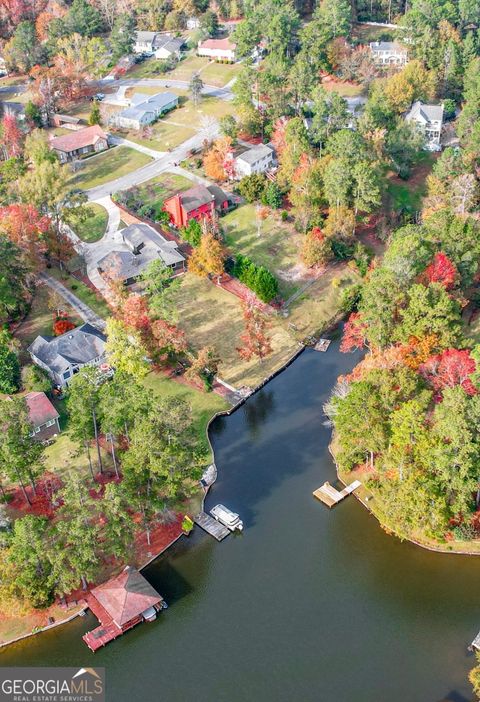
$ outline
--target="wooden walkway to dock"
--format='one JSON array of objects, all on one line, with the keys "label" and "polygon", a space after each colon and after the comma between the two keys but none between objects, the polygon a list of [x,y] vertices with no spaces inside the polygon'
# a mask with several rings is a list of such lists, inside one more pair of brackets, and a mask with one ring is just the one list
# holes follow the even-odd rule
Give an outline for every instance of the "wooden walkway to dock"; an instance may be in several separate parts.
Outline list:
[{"label": "wooden walkway to dock", "polygon": [[330,508],[337,504],[359,487],[361,486],[361,481],[356,480],[339,492],[327,481],[320,487],[313,492],[314,496],[325,504]]},{"label": "wooden walkway to dock", "polygon": [[219,541],[221,541],[230,534],[230,530],[212,517],[204,512],[199,512],[193,519],[194,522],[212,536]]}]

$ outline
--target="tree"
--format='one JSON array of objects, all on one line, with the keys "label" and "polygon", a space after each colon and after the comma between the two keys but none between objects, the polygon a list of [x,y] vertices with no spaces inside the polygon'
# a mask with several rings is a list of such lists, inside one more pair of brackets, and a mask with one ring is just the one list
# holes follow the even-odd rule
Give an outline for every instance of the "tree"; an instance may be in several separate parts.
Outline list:
[{"label": "tree", "polygon": [[30,605],[36,608],[47,607],[53,600],[51,573],[51,566],[47,556],[45,547],[49,537],[49,529],[48,520],[44,517],[28,515],[22,518],[15,520],[9,552],[8,559],[15,568],[15,588],[20,596],[28,601]]},{"label": "tree", "polygon": [[2,431],[0,435],[0,448],[1,470],[11,481],[20,485],[26,501],[30,506],[31,502],[26,489],[26,484],[29,482],[35,494],[35,481],[40,472],[41,457],[43,450],[40,442],[32,441],[31,433],[33,428],[29,416],[28,408],[24,398],[15,397],[1,401],[2,408],[1,419]]},{"label": "tree", "polygon": [[289,195],[289,199],[293,207],[293,212],[299,226],[305,231],[312,226],[318,225],[321,221],[321,208],[324,203],[323,184],[323,166],[320,160],[311,158],[306,155],[302,155],[299,165],[293,174],[291,180],[291,187]]},{"label": "tree", "polygon": [[51,391],[52,387],[52,381],[46,372],[38,366],[33,364],[29,364],[22,367],[21,374],[22,384],[22,388],[28,392],[43,392],[47,393]]},{"label": "tree", "polygon": [[135,330],[141,334],[143,339],[147,338],[150,331],[151,321],[149,316],[148,303],[147,298],[137,293],[132,293],[127,296],[123,303],[122,315],[124,324],[130,329]]},{"label": "tree", "polygon": [[213,37],[217,34],[219,25],[217,13],[209,10],[200,16],[200,29],[204,32],[209,36]]},{"label": "tree", "polygon": [[123,435],[129,443],[129,435],[137,417],[142,414],[146,414],[151,410],[152,398],[150,393],[146,392],[145,387],[132,376],[117,370],[110,381],[101,385],[99,394],[100,398],[100,413],[102,420],[102,425],[110,434]]},{"label": "tree", "polygon": [[200,349],[197,354],[193,359],[185,374],[186,379],[191,379],[198,378],[204,383],[205,391],[210,391],[212,388],[214,379],[217,373],[220,360],[220,358],[213,347],[206,346]]},{"label": "tree", "polygon": [[[145,290],[149,298],[149,308],[151,315],[158,316],[167,321],[174,322],[176,318],[176,294],[181,284],[178,278],[172,280],[172,271],[158,258],[150,262],[142,274],[142,280],[145,285]],[[189,242],[194,245],[193,241],[194,237],[193,231],[193,227],[189,226],[189,236],[193,239]],[[199,235],[201,238],[201,227],[196,221],[192,219],[189,224],[195,223],[200,231]]]},{"label": "tree", "polygon": [[106,487],[104,497],[102,501],[102,509],[105,522],[104,530],[105,544],[107,551],[118,558],[126,558],[134,540],[134,535],[135,523],[128,511],[130,506],[124,489],[121,485],[114,483],[109,483]]},{"label": "tree", "polygon": [[0,333],[0,392],[5,393],[14,393],[19,389],[20,381],[20,368],[18,359],[16,354],[12,347],[11,339],[7,331],[3,330]]},{"label": "tree", "polygon": [[200,244],[193,252],[189,259],[188,266],[189,271],[200,277],[216,276],[220,277],[224,271],[224,265],[225,253],[222,245],[210,232],[202,235]]},{"label": "tree", "polygon": [[314,227],[306,234],[301,251],[301,258],[307,267],[313,267],[326,264],[332,257],[332,249],[329,241],[319,227]]},{"label": "tree", "polygon": [[196,219],[192,218],[185,227],[181,228],[180,232],[183,239],[189,243],[192,247],[196,247],[200,244],[202,232],[202,228],[200,224]]},{"label": "tree", "polygon": [[252,173],[251,175],[245,176],[241,179],[238,185],[238,192],[250,203],[260,200],[265,191],[266,185],[266,179],[264,175],[260,173]]},{"label": "tree", "polygon": [[229,137],[219,137],[213,144],[211,148],[207,152],[204,157],[203,162],[205,173],[208,177],[218,181],[223,181],[232,176],[234,170],[233,161],[232,142]]},{"label": "tree", "polygon": [[22,250],[14,244],[4,235],[0,233],[0,325],[4,325],[19,317],[26,312],[30,294],[30,270],[26,262]]},{"label": "tree", "polygon": [[447,387],[461,386],[467,395],[474,395],[478,393],[472,381],[471,377],[477,370],[475,361],[472,357],[469,350],[447,349],[441,353],[430,357],[419,367],[419,372],[431,385],[436,390],[440,392]]},{"label": "tree", "polygon": [[13,204],[0,208],[0,232],[7,237],[15,245],[22,250],[24,259],[29,267],[33,269],[39,269],[44,264],[47,247],[47,234],[51,225],[50,218],[46,215],[41,215],[33,205],[27,204]]},{"label": "tree", "polygon": [[187,350],[187,345],[185,333],[176,326],[160,319],[152,322],[152,334],[158,347],[158,352],[162,356],[166,356],[171,357],[183,353]]},{"label": "tree", "polygon": [[36,35],[34,22],[28,21],[22,21],[17,25],[13,36],[5,47],[4,55],[7,66],[15,71],[19,71],[27,74],[35,64],[39,63],[44,55],[43,49],[39,43]]},{"label": "tree", "polygon": [[100,13],[93,6],[89,4],[87,0],[74,0],[65,19],[70,33],[77,33],[83,36],[90,37],[100,31],[102,26],[102,19]]},{"label": "tree", "polygon": [[135,40],[135,17],[131,14],[121,14],[115,17],[110,38],[112,50],[112,57],[113,61],[117,61],[124,56],[130,55],[132,53]]},{"label": "tree", "polygon": [[367,346],[368,334],[368,328],[360,313],[354,311],[350,316],[345,324],[342,337],[342,341],[340,346],[340,350],[345,353],[365,348]]},{"label": "tree", "polygon": [[400,310],[400,322],[395,332],[396,338],[400,341],[406,341],[411,337],[422,338],[428,334],[435,334],[438,339],[438,343],[441,348],[455,346],[460,336],[461,328],[460,306],[458,302],[450,297],[443,286],[438,283],[432,283],[427,287],[418,284],[412,285],[408,292],[408,301],[405,309]]},{"label": "tree", "polygon": [[221,117],[219,121],[220,129],[222,135],[230,138],[234,142],[238,135],[239,127],[237,121],[233,115],[226,115]]},{"label": "tree", "polygon": [[191,95],[193,103],[196,107],[199,104],[201,97],[204,85],[199,73],[194,73],[190,81],[189,87],[189,91]]},{"label": "tree", "polygon": [[345,0],[321,0],[314,14],[314,21],[319,32],[321,41],[325,43],[339,36],[348,36],[350,32],[352,19],[352,11],[350,3]]},{"label": "tree", "polygon": [[345,99],[335,92],[328,93],[323,87],[319,86],[315,90],[313,94],[313,115],[310,133],[312,140],[321,147],[325,146],[328,140],[335,132],[348,127],[351,117],[348,111],[348,105]]},{"label": "tree", "polygon": [[67,402],[72,430],[75,436],[83,442],[87,453],[91,473],[94,478],[89,449],[89,441],[94,437],[96,443],[99,471],[104,472],[99,440],[100,402],[99,389],[102,382],[98,368],[85,366],[72,378],[69,384]]},{"label": "tree", "polygon": [[37,166],[45,161],[53,163],[57,162],[58,158],[55,152],[51,149],[46,132],[40,129],[35,129],[27,135],[25,140],[24,153],[25,159],[29,161],[35,166]]},{"label": "tree", "polygon": [[262,203],[268,206],[273,209],[277,209],[282,206],[283,200],[282,192],[276,182],[269,182],[266,187],[261,197]]},{"label": "tree", "polygon": [[7,158],[18,157],[22,154],[23,146],[23,135],[18,124],[17,118],[12,114],[6,113],[2,119],[1,125],[1,129],[3,140],[3,148],[5,151]]},{"label": "tree", "polygon": [[444,286],[446,290],[451,290],[458,284],[458,271],[455,265],[450,260],[446,254],[442,252],[436,252],[432,261],[425,270],[423,275],[428,283],[439,283]]},{"label": "tree", "polygon": [[126,374],[138,379],[147,374],[149,370],[149,365],[147,359],[147,352],[138,333],[132,329],[127,329],[126,325],[120,320],[110,318],[107,320],[106,331],[107,338],[106,347],[106,353],[110,364],[118,371]]},{"label": "tree", "polygon": [[245,327],[243,334],[240,335],[241,346],[237,347],[237,351],[241,358],[248,361],[256,356],[262,363],[264,358],[272,352],[271,342],[267,334],[267,321],[256,305],[254,299],[250,299],[243,303],[243,316]]},{"label": "tree", "polygon": [[93,100],[92,106],[88,120],[89,125],[100,125],[101,121],[101,117],[100,106],[98,100]]}]

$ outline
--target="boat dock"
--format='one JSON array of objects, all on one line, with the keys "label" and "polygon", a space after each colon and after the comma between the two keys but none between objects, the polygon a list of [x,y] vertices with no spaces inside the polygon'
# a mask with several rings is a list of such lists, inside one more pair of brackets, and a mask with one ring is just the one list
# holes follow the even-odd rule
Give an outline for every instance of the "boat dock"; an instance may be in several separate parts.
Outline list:
[{"label": "boat dock", "polygon": [[331,340],[320,338],[316,344],[314,346],[314,350],[321,352],[326,352],[331,344]]},{"label": "boat dock", "polygon": [[361,481],[356,480],[342,490],[340,492],[327,481],[320,487],[313,492],[314,496],[325,504],[330,508],[337,504],[359,487],[361,486]]},{"label": "boat dock", "polygon": [[209,534],[219,541],[221,541],[231,533],[229,529],[213,518],[204,512],[201,512],[193,518],[194,522]]},{"label": "boat dock", "polygon": [[472,651],[475,649],[475,650],[480,651],[480,632],[479,632],[472,642],[468,648]]}]

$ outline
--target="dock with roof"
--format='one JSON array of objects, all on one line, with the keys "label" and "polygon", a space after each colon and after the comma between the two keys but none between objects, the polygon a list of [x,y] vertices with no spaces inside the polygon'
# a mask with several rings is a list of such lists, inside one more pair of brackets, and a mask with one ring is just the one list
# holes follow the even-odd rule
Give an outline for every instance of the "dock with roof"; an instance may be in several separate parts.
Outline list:
[{"label": "dock with roof", "polygon": [[342,490],[340,492],[327,481],[320,487],[313,492],[314,496],[330,508],[337,504],[350,494],[352,493],[361,486],[361,481],[356,480]]}]

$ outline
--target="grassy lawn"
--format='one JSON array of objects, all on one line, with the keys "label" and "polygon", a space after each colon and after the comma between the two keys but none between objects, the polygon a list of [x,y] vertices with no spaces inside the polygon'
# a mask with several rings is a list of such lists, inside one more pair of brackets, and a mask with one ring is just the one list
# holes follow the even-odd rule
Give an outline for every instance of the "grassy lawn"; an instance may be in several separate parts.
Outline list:
[{"label": "grassy lawn", "polygon": [[196,129],[186,126],[177,126],[175,118],[178,110],[174,110],[169,115],[169,119],[163,119],[154,123],[151,127],[153,133],[151,138],[147,139],[141,137],[141,132],[132,130],[127,132],[118,130],[120,134],[133,142],[156,150],[165,152],[176,147],[186,140],[195,135]]},{"label": "grassy lawn", "polygon": [[394,41],[394,30],[387,27],[354,24],[352,32],[352,37],[357,44],[365,44],[373,41],[377,41],[381,39],[387,41],[385,40]]},{"label": "grassy lawn", "polygon": [[151,161],[150,157],[133,149],[123,146],[118,146],[83,161],[81,170],[71,174],[67,184],[71,187],[77,187],[86,190],[102,184],[125,175],[145,165]]},{"label": "grassy lawn", "polygon": [[175,87],[175,88],[148,86],[134,85],[136,86],[127,89],[125,93],[126,97],[131,97],[134,93],[138,93],[148,95],[154,95],[161,94],[167,92],[173,92],[180,97],[186,97],[188,94],[188,90]]},{"label": "grassy lawn", "polygon": [[360,96],[365,91],[363,86],[348,82],[334,81],[322,80],[322,87],[327,91],[331,92],[335,92],[345,98],[356,97]]},{"label": "grassy lawn", "polygon": [[201,392],[189,386],[176,381],[160,373],[150,372],[143,381],[144,385],[161,398],[168,398],[172,397],[181,398],[188,402],[192,408],[195,430],[203,443],[205,440],[205,433],[208,422],[215,413],[226,409],[230,406],[223,398],[214,393]]},{"label": "grassy lawn", "polygon": [[292,228],[272,215],[262,222],[260,238],[257,234],[256,210],[254,205],[246,204],[231,212],[221,219],[221,225],[225,233],[227,245],[233,253],[240,253],[246,255],[259,265],[263,265],[276,275],[279,281],[280,295],[285,299],[295,292],[302,282],[301,274],[294,275],[299,262],[298,252],[302,237],[299,233],[294,232]]},{"label": "grassy lawn", "polygon": [[226,115],[235,113],[235,106],[228,102],[217,98],[207,97],[203,97],[200,101],[197,107],[190,100],[186,100],[180,107],[170,113],[164,118],[163,122],[173,122],[177,124],[181,124],[191,128],[201,128],[201,121],[203,116],[207,116],[219,119]]},{"label": "grassy lawn", "polygon": [[[203,70],[208,64],[210,60],[205,57],[199,57],[192,55],[178,62],[174,70],[163,76],[166,80],[170,79],[175,80],[189,81],[194,73]],[[202,80],[204,80],[202,73],[201,72]]]},{"label": "grassy lawn", "polygon": [[410,176],[407,180],[403,180],[394,174],[389,178],[387,188],[387,205],[392,211],[396,212],[400,211],[413,212],[420,211],[422,200],[426,193],[427,188],[426,183],[426,179],[431,171],[437,155],[429,152],[421,152],[419,156],[418,162],[413,168]]},{"label": "grassy lawn", "polygon": [[294,352],[297,346],[291,336],[276,317],[271,317],[269,331],[273,352],[260,364],[256,359],[248,362],[241,359],[235,348],[241,345],[240,336],[244,330],[241,303],[239,299],[208,281],[187,273],[182,279],[182,283],[177,296],[177,305],[179,313],[179,325],[185,332],[190,345],[197,350],[205,346],[213,346],[222,359],[219,371],[220,377],[236,387],[244,385],[255,386],[285,362]]},{"label": "grassy lawn", "polygon": [[301,340],[308,336],[320,331],[332,321],[338,312],[342,290],[352,284],[360,281],[360,276],[345,263],[341,263],[331,267],[310,286],[289,307],[290,314],[284,321],[285,326],[297,339]]},{"label": "grassy lawn", "polygon": [[108,212],[103,206],[96,203],[92,203],[88,206],[92,211],[92,216],[90,216],[83,222],[76,224],[74,228],[76,234],[84,241],[90,243],[95,242],[102,238],[105,233],[108,222]]},{"label": "grassy lawn", "polygon": [[62,283],[65,287],[69,289],[80,299],[91,308],[100,316],[104,318],[108,317],[110,313],[109,307],[99,293],[97,294],[86,285],[72,276],[66,271],[52,266],[48,271],[48,273]]},{"label": "grassy lawn", "polygon": [[139,79],[146,78],[168,79],[171,73],[164,71],[165,61],[151,57],[140,63],[136,64],[127,72],[126,77]]},{"label": "grassy lawn", "polygon": [[201,78],[206,85],[210,85],[222,87],[228,83],[237,76],[241,69],[241,64],[225,64],[213,62],[209,64],[206,68],[201,71]]},{"label": "grassy lawn", "polygon": [[[29,312],[14,333],[14,337],[20,342],[21,346],[20,359],[22,363],[27,363],[30,359],[26,349],[38,335],[45,335],[49,336],[53,335],[53,311],[49,309],[48,304],[50,289],[45,285],[38,285],[35,292]],[[64,310],[68,315],[72,322],[76,324],[81,324],[82,320],[66,302],[63,306]]]},{"label": "grassy lawn", "polygon": [[137,186],[141,198],[146,205],[160,200],[164,200],[177,192],[187,190],[194,184],[184,176],[166,172]]}]

